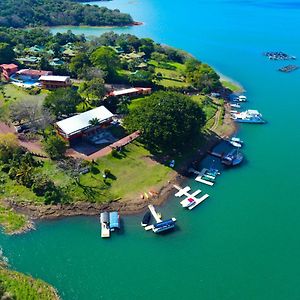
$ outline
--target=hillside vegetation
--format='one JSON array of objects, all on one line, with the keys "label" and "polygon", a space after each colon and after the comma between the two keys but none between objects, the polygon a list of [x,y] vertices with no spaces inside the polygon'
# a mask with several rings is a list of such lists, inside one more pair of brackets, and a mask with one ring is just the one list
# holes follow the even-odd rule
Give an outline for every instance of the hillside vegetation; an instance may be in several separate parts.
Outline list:
[{"label": "hillside vegetation", "polygon": [[93,5],[84,5],[67,0],[62,0],[58,1],[52,0],[7,0],[5,1],[0,1],[0,26],[5,27],[11,27],[18,28],[40,26],[48,26],[71,25],[76,26],[80,25],[99,26],[121,26],[133,24],[133,21],[130,15],[121,13],[119,10],[111,10],[107,8]]}]

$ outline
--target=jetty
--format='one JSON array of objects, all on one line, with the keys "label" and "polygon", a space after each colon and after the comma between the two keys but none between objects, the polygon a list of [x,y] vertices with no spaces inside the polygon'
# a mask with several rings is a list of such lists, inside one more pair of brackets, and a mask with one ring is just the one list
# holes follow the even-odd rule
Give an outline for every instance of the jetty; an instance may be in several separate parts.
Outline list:
[{"label": "jetty", "polygon": [[107,212],[102,212],[100,215],[101,231],[101,237],[104,238],[109,238],[110,236],[109,219],[109,213]]},{"label": "jetty", "polygon": [[186,198],[180,202],[181,206],[190,209],[191,210],[208,198],[209,196],[210,195],[206,194],[199,198],[197,198],[198,194],[202,193],[201,192],[201,190],[196,190],[195,192],[191,193],[189,193],[190,189],[188,186],[184,188],[182,188],[176,185],[173,187],[179,191],[174,195],[177,197],[179,197],[186,196]]},{"label": "jetty", "polygon": [[205,175],[205,173],[209,171],[208,169],[204,168],[201,172],[196,170],[192,168],[188,169],[189,173],[193,173],[197,175],[197,177],[195,179],[196,181],[207,185],[212,186],[214,185],[214,182],[212,181],[208,181],[210,180],[203,179],[203,177],[211,177],[211,179],[214,179],[214,177],[209,175]]}]

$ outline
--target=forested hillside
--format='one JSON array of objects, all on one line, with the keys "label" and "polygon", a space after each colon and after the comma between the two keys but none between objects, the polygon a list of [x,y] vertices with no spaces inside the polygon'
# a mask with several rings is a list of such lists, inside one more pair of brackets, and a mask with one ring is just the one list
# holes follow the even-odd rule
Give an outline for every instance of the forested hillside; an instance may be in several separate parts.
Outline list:
[{"label": "forested hillside", "polygon": [[0,1],[0,26],[20,28],[24,27],[69,25],[110,26],[120,26],[132,24],[133,21],[130,15],[121,13],[119,10],[111,10],[107,8],[90,5],[84,5],[67,0],[62,0],[58,1],[54,0],[7,0],[5,1]]}]

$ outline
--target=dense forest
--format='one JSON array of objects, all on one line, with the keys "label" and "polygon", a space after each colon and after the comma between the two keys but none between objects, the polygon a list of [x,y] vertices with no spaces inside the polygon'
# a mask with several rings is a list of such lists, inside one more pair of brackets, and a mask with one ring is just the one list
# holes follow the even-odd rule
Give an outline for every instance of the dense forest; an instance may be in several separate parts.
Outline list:
[{"label": "dense forest", "polygon": [[129,25],[133,23],[133,21],[130,15],[122,13],[118,10],[111,10],[107,8],[93,5],[84,5],[67,0],[62,0],[58,1],[54,0],[7,0],[5,1],[0,1],[0,26],[18,28],[40,26],[48,26],[71,25],[75,26],[79,25],[100,26],[118,26]]}]

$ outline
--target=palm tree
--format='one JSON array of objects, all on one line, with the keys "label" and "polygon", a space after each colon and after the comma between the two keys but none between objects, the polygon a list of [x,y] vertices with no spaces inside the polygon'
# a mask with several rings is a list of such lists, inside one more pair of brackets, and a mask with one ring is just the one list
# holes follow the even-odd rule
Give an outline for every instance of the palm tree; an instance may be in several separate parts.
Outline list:
[{"label": "palm tree", "polygon": [[91,118],[93,119],[89,120],[89,124],[92,126],[96,126],[100,125],[100,120],[99,119],[95,117],[96,118]]}]

